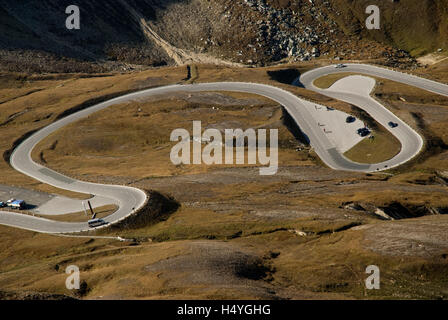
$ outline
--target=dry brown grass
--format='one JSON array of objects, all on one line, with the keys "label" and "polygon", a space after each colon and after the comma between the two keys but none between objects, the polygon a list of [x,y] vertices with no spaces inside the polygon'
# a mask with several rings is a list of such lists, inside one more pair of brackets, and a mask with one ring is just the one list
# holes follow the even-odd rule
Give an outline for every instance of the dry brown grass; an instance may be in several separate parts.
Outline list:
[{"label": "dry brown grass", "polygon": [[[231,128],[279,128],[279,157],[280,165],[309,164],[310,160],[306,152],[299,153],[293,149],[298,145],[293,136],[282,124],[282,113],[279,106],[251,95],[232,94],[231,98],[244,99],[241,106],[220,106],[218,111],[211,109],[213,98],[208,99],[210,104],[189,103],[185,100],[176,99],[148,102],[133,103],[112,107],[66,127],[43,140],[33,151],[33,158],[37,161],[44,159],[46,164],[58,171],[81,177],[85,175],[106,175],[131,177],[138,179],[147,177],[199,173],[221,167],[232,167],[233,165],[189,165],[175,166],[170,162],[170,152],[175,143],[169,141],[170,133],[177,128],[184,128],[192,132],[192,122],[201,119],[203,131],[206,127]],[[257,102],[257,106],[243,105],[245,101]]]},{"label": "dry brown grass", "polygon": [[[94,78],[82,78],[78,74],[68,78],[49,77],[44,80],[35,80],[31,76],[12,74],[7,74],[2,77],[4,81],[0,94],[0,101],[9,100],[0,105],[0,123],[4,123],[0,127],[0,131],[3,138],[0,144],[0,149],[3,153],[10,149],[13,143],[27,132],[38,129],[52,122],[63,111],[80,104],[89,99],[107,94],[157,85],[181,81],[184,70],[166,68],[163,71],[159,69],[153,70],[149,73],[118,75]],[[2,160],[0,167],[3,173],[1,183],[25,186],[31,188],[48,191],[48,186],[43,185],[13,170],[6,162]],[[35,90],[42,89],[28,95],[14,94],[14,90]],[[58,193],[69,194],[66,192],[58,191]]]},{"label": "dry brown grass", "polygon": [[[435,298],[446,294],[446,282],[443,278],[447,262],[439,261],[429,261],[419,257],[405,257],[381,254],[367,249],[366,230],[351,230],[320,235],[299,236],[288,230],[269,232],[260,228],[261,233],[243,234],[227,241],[213,240],[182,240],[156,243],[144,242],[137,246],[130,246],[126,243],[102,239],[94,240],[56,237],[1,227],[1,257],[9,257],[2,260],[0,282],[2,289],[6,291],[36,292],[47,292],[74,295],[65,288],[65,268],[69,265],[78,265],[81,271],[81,280],[87,284],[87,293],[80,298],[91,299],[259,299],[283,298],[300,299],[393,298],[397,299],[422,298]],[[381,291],[364,290],[365,267],[372,264],[381,266]],[[192,220],[204,218],[203,214],[189,212]],[[304,226],[296,223],[290,226],[302,231]],[[198,229],[192,229],[189,234],[195,234]],[[415,222],[410,227],[417,227]],[[429,222],[423,219],[422,224]]]}]

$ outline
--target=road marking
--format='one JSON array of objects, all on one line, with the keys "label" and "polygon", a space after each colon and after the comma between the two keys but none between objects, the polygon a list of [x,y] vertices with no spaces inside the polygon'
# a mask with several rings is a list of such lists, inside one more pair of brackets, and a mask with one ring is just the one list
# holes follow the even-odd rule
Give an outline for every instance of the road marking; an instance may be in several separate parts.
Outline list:
[{"label": "road marking", "polygon": [[41,173],[47,176],[64,183],[71,184],[75,182],[76,181],[72,179],[47,168],[43,168],[38,170]]}]

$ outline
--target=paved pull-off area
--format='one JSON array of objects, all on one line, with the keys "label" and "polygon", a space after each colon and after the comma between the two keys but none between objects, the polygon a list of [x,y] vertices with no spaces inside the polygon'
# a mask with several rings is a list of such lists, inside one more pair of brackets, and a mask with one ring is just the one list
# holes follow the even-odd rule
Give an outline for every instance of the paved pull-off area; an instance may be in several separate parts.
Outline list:
[{"label": "paved pull-off area", "polygon": [[[43,139],[60,128],[110,106],[139,98],[143,98],[155,95],[167,95],[176,92],[227,91],[250,93],[266,97],[284,106],[296,123],[308,137],[312,146],[321,159],[330,167],[336,170],[371,172],[397,166],[411,159],[419,153],[423,145],[423,140],[419,134],[369,95],[372,88],[371,79],[353,77],[337,83],[328,90],[322,90],[312,85],[315,79],[329,74],[344,72],[359,73],[393,80],[443,95],[448,97],[448,85],[406,74],[374,66],[358,64],[349,64],[343,70],[330,66],[316,69],[302,75],[295,83],[309,89],[334,98],[351,103],[367,111],[374,119],[387,128],[390,120],[400,125],[391,131],[402,144],[400,153],[388,161],[377,164],[359,164],[345,158],[342,153],[351,145],[356,144],[355,139],[346,144],[336,140],[338,135],[330,137],[316,121],[316,105],[306,101],[287,91],[269,85],[250,83],[234,82],[209,83],[189,85],[174,85],[150,89],[122,96],[96,105],[73,114],[55,122],[35,133],[16,148],[11,157],[11,165],[20,172],[42,182],[59,188],[81,193],[91,194],[109,200],[109,204],[117,204],[119,208],[116,212],[104,219],[107,223],[115,223],[127,217],[145,205],[148,196],[143,191],[132,187],[98,184],[79,181],[65,176],[34,162],[31,157],[31,151]],[[16,213],[0,212],[0,224],[46,233],[71,233],[89,230],[88,223],[72,223],[58,222]]]},{"label": "paved pull-off area", "polygon": [[[84,210],[83,203],[84,201],[87,209],[88,208],[87,201],[90,201],[93,208],[97,208],[111,204],[111,199],[98,196],[94,196],[85,200],[74,199],[44,192],[17,187],[4,185],[0,185],[0,199],[4,200],[13,198],[16,199],[26,199],[27,205],[25,209],[33,213],[41,215],[47,215],[51,216],[68,214],[69,213],[80,212]],[[91,213],[88,210],[88,215]]]}]

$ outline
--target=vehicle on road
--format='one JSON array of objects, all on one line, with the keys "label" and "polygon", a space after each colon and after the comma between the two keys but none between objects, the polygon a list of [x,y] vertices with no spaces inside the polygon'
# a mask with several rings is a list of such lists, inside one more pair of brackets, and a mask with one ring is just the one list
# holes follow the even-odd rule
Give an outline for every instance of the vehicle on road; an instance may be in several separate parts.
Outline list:
[{"label": "vehicle on road", "polygon": [[100,218],[96,219],[92,219],[88,221],[89,228],[90,227],[92,228],[100,226],[107,224],[107,222],[102,219],[98,219]]},{"label": "vehicle on road", "polygon": [[367,128],[361,128],[357,130],[358,135],[362,136],[360,137],[365,137],[369,135],[371,133],[369,129]]},{"label": "vehicle on road", "polygon": [[393,123],[392,121],[388,123],[389,127],[393,128],[398,127],[398,124],[394,122]]},{"label": "vehicle on road", "polygon": [[344,68],[347,66],[343,64],[337,64],[335,68],[340,69],[340,68]]},{"label": "vehicle on road", "polygon": [[17,209],[21,210],[25,208],[26,204],[24,200],[20,200],[10,199],[9,201],[8,199],[7,206],[10,207],[12,209]]},{"label": "vehicle on road", "polygon": [[346,120],[346,123],[352,123],[356,121],[356,118],[353,116],[348,116]]},{"label": "vehicle on road", "polygon": [[0,201],[0,208],[6,207],[6,203]]}]

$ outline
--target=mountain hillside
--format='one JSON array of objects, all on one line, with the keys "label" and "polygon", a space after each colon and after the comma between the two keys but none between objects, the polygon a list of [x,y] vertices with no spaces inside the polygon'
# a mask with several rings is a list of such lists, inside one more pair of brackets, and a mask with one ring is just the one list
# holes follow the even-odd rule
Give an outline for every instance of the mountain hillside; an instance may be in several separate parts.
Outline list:
[{"label": "mountain hillside", "polygon": [[[294,61],[304,61],[325,56],[338,59],[375,59],[383,57],[394,59],[409,59],[408,54],[419,55],[441,48],[448,49],[448,0],[355,0],[295,0],[114,0],[108,1],[77,0],[81,13],[81,30],[66,30],[65,25],[65,8],[74,2],[70,0],[34,0],[22,1],[0,0],[0,53],[2,69],[18,69],[28,66],[35,71],[69,65],[66,71],[73,71],[85,61],[100,63],[126,63],[135,65],[154,66],[180,64],[191,62],[226,64],[265,65],[283,60]],[[376,3],[382,10],[382,30],[367,30],[364,25],[366,6]],[[58,59],[58,63],[47,63]]]},{"label": "mountain hillside", "polygon": [[[389,0],[385,1],[357,0],[332,0],[331,3],[337,14],[330,15],[336,20],[338,24],[347,34],[358,35],[376,40],[383,43],[389,44],[407,51],[414,55],[418,55],[430,52],[440,48],[448,49],[448,0]],[[382,29],[377,32],[368,31],[363,25],[366,16],[365,9],[369,4],[376,4],[381,8],[382,14]]]}]

